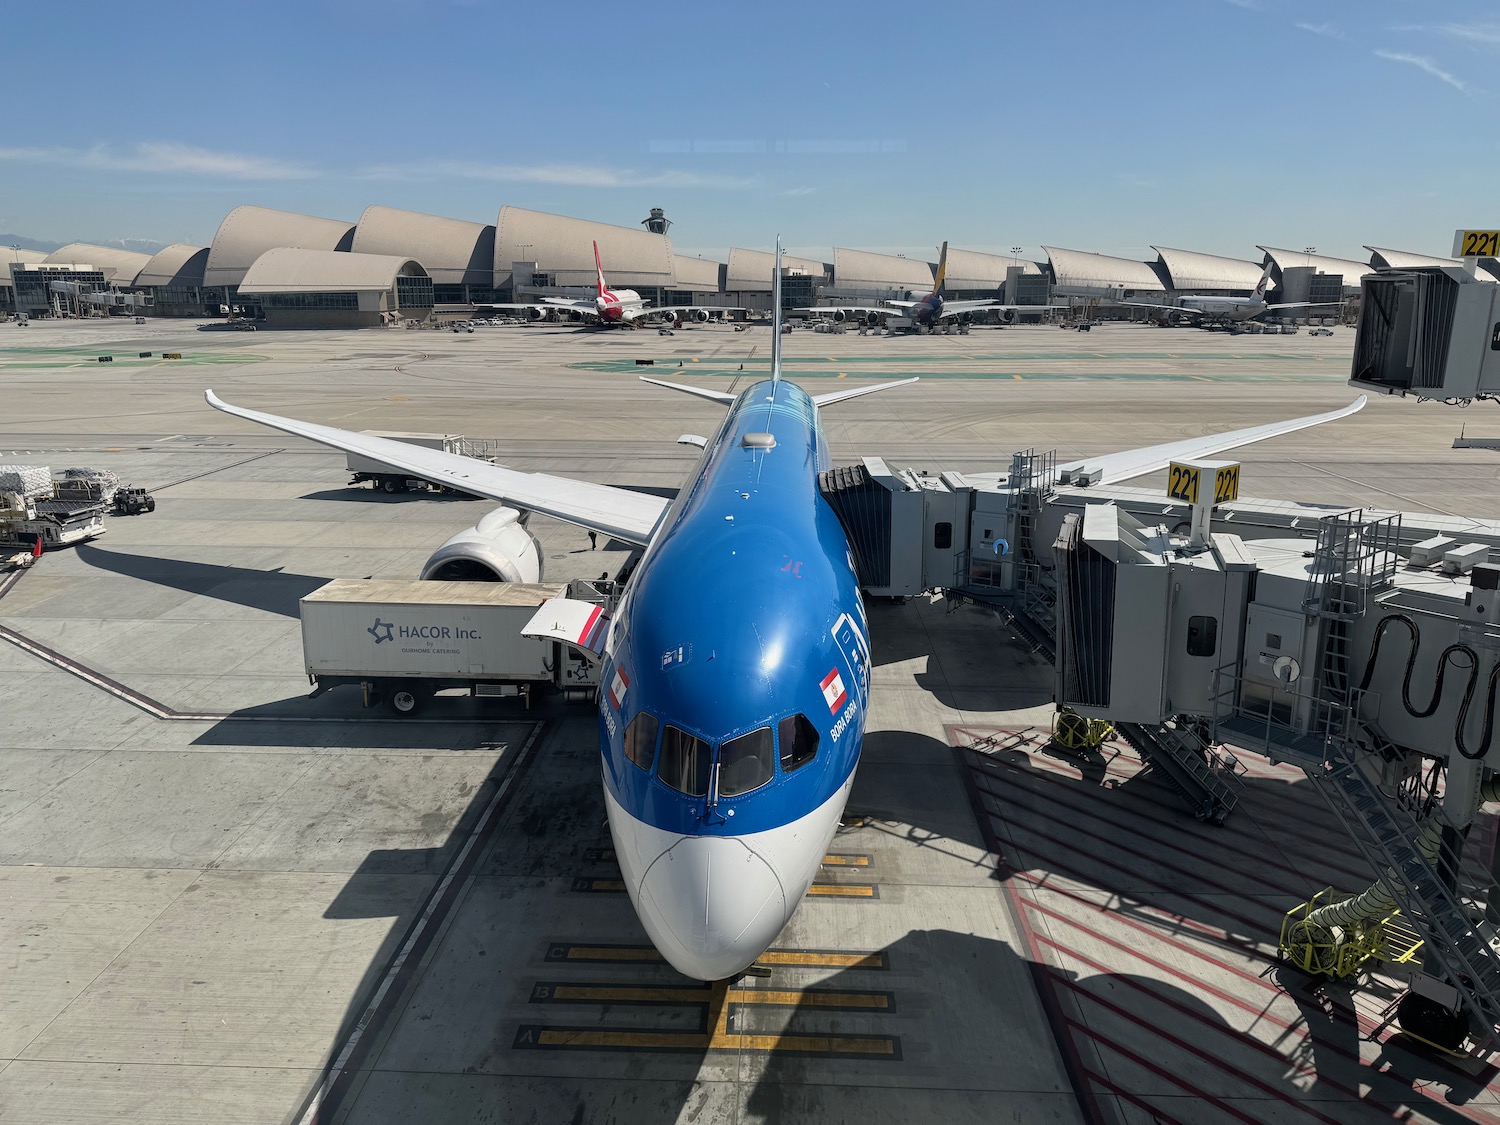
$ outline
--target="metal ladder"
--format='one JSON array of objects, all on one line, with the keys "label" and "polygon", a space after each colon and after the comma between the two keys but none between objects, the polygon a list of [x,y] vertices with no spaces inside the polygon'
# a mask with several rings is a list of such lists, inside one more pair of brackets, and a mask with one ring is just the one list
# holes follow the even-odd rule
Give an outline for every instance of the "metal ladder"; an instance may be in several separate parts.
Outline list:
[{"label": "metal ladder", "polygon": [[1209,823],[1222,824],[1237,804],[1239,781],[1233,765],[1227,765],[1196,734],[1180,726],[1116,723],[1116,729],[1137,752],[1145,763],[1162,774],[1184,799],[1197,818]]},{"label": "metal ladder", "polygon": [[1423,953],[1429,975],[1439,977],[1458,990],[1475,1022],[1487,1029],[1491,1040],[1500,1026],[1500,960],[1495,951],[1497,935],[1490,923],[1472,921],[1465,909],[1414,844],[1421,831],[1410,815],[1390,801],[1371,778],[1359,768],[1355,755],[1364,753],[1352,739],[1334,738],[1327,744],[1328,770],[1307,770],[1316,787],[1370,865],[1378,871],[1403,913],[1424,940]]}]

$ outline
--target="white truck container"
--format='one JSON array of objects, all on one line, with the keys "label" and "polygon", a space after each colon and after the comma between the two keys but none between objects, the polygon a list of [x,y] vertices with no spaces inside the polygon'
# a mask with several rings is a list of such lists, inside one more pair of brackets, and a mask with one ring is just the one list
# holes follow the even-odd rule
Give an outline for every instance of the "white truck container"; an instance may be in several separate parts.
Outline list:
[{"label": "white truck container", "polygon": [[[421,491],[439,487],[424,479],[415,477],[403,470],[364,455],[348,452],[346,464],[352,476],[351,484],[373,482],[375,486],[389,493],[405,491]],[[464,451],[464,440],[461,435],[369,430],[361,432],[367,435],[405,443],[424,448],[462,455]]]},{"label": "white truck container", "polygon": [[476,696],[520,695],[529,706],[532,691],[538,688],[592,688],[598,683],[593,665],[579,653],[555,641],[522,636],[520,632],[547,599],[564,595],[567,584],[541,584],[336,579],[300,600],[304,658],[314,697],[340,684],[361,686],[366,707],[382,698],[401,716],[417,712],[436,692],[456,688]]}]

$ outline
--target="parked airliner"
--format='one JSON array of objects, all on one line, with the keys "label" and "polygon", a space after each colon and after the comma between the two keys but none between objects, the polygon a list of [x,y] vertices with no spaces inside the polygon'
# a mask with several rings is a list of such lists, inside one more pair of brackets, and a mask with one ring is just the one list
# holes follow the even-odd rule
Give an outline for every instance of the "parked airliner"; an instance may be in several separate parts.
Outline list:
[{"label": "parked airliner", "polygon": [[544,297],[530,303],[475,303],[475,309],[526,310],[538,316],[554,312],[577,314],[596,320],[601,324],[609,326],[632,325],[644,318],[657,317],[671,320],[680,315],[703,314],[697,318],[706,320],[711,313],[744,312],[740,307],[690,305],[686,306],[652,306],[633,289],[612,290],[606,282],[598,243],[592,243],[596,267],[596,294],[592,299],[586,300],[557,297]]},{"label": "parked airliner", "polygon": [[1266,303],[1265,296],[1269,283],[1272,265],[1268,262],[1258,283],[1250,296],[1242,298],[1231,297],[1186,295],[1179,298],[1175,304],[1157,304],[1133,301],[1125,304],[1142,307],[1165,310],[1167,323],[1174,324],[1184,317],[1197,322],[1205,321],[1212,324],[1248,321],[1268,311],[1291,308],[1303,308],[1326,303],[1304,302]]},{"label": "parked airliner", "polygon": [[[821,407],[916,381],[911,379],[812,395],[782,377],[779,244],[769,378],[736,393],[662,383],[728,408],[690,478],[674,500],[540,473],[525,473],[452,454],[229,405],[206,391],[210,406],[342,450],[365,454],[427,479],[575,524],[646,548],[606,625],[594,605],[555,598],[527,629],[535,634],[565,637],[601,660],[598,729],[606,813],[626,888],[646,932],[667,961],[688,977],[714,981],[741,974],[773,943],[810,887],[838,827],[854,778],[869,714],[872,651],[853,560],[843,526],[818,489],[818,472],[831,464],[819,417]],[[1343,416],[1362,406],[1363,399],[1340,411],[1093,459],[1106,484],[1164,467],[1169,459],[1201,456]]]},{"label": "parked airliner", "polygon": [[873,327],[890,317],[903,316],[910,319],[914,326],[929,330],[937,326],[945,319],[978,312],[1023,313],[1040,313],[1052,308],[1066,308],[1061,305],[1014,305],[991,300],[948,301],[943,295],[947,263],[948,245],[946,241],[942,244],[932,291],[913,301],[899,300],[886,300],[877,305],[841,305],[800,308],[793,311],[829,316],[837,323],[856,315]]}]

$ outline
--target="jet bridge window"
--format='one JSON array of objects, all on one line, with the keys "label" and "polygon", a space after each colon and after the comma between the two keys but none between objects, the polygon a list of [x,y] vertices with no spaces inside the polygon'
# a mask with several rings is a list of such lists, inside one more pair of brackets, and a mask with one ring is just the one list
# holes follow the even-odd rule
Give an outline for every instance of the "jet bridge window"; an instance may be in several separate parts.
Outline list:
[{"label": "jet bridge window", "polygon": [[655,753],[659,723],[655,716],[641,711],[631,722],[625,731],[624,742],[625,752],[630,761],[644,770],[650,770]]},{"label": "jet bridge window", "polygon": [[1193,616],[1188,619],[1187,639],[1186,643],[1188,655],[1198,657],[1212,657],[1216,652],[1217,619],[1211,616]]},{"label": "jet bridge window", "polygon": [[788,773],[804,765],[815,757],[819,738],[817,730],[804,715],[798,715],[782,719],[778,725],[778,737],[781,767],[784,773]]},{"label": "jet bridge window", "polygon": [[759,788],[771,780],[774,773],[774,751],[772,730],[766,727],[725,742],[720,748],[719,793],[727,797],[740,795]]},{"label": "jet bridge window", "polygon": [[707,796],[713,748],[708,743],[668,724],[664,731],[657,776],[672,788],[691,796]]},{"label": "jet bridge window", "polygon": [[952,522],[939,522],[934,525],[933,540],[933,549],[944,550],[952,548],[953,531]]}]

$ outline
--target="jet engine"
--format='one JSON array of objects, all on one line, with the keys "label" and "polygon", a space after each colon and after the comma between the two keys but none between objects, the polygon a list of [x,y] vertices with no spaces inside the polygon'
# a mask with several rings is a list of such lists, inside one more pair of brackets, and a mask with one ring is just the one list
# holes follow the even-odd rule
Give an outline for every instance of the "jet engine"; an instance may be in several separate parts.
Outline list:
[{"label": "jet engine", "polygon": [[1001,314],[1002,321],[1006,324],[1014,324],[1017,319],[1017,313],[1015,309],[1006,309]]},{"label": "jet engine", "polygon": [[473,527],[460,532],[443,543],[424,564],[421,574],[423,580],[452,581],[480,581],[534,583],[541,579],[541,557],[538,543],[526,529],[520,511],[502,506],[484,517]]},{"label": "jet engine", "polygon": [[874,311],[869,311],[864,316],[864,322],[869,327],[879,327],[881,320],[880,314]]},{"label": "jet engine", "polygon": [[705,310],[699,309],[692,312],[693,319],[700,323],[705,323],[709,321],[711,315]]},{"label": "jet engine", "polygon": [[551,313],[548,309],[537,306],[532,306],[527,310],[527,314],[533,321],[539,321],[547,319]]},{"label": "jet engine", "polygon": [[847,318],[847,313],[841,309],[836,309],[831,313],[831,318],[834,323],[839,324],[844,323]]}]

